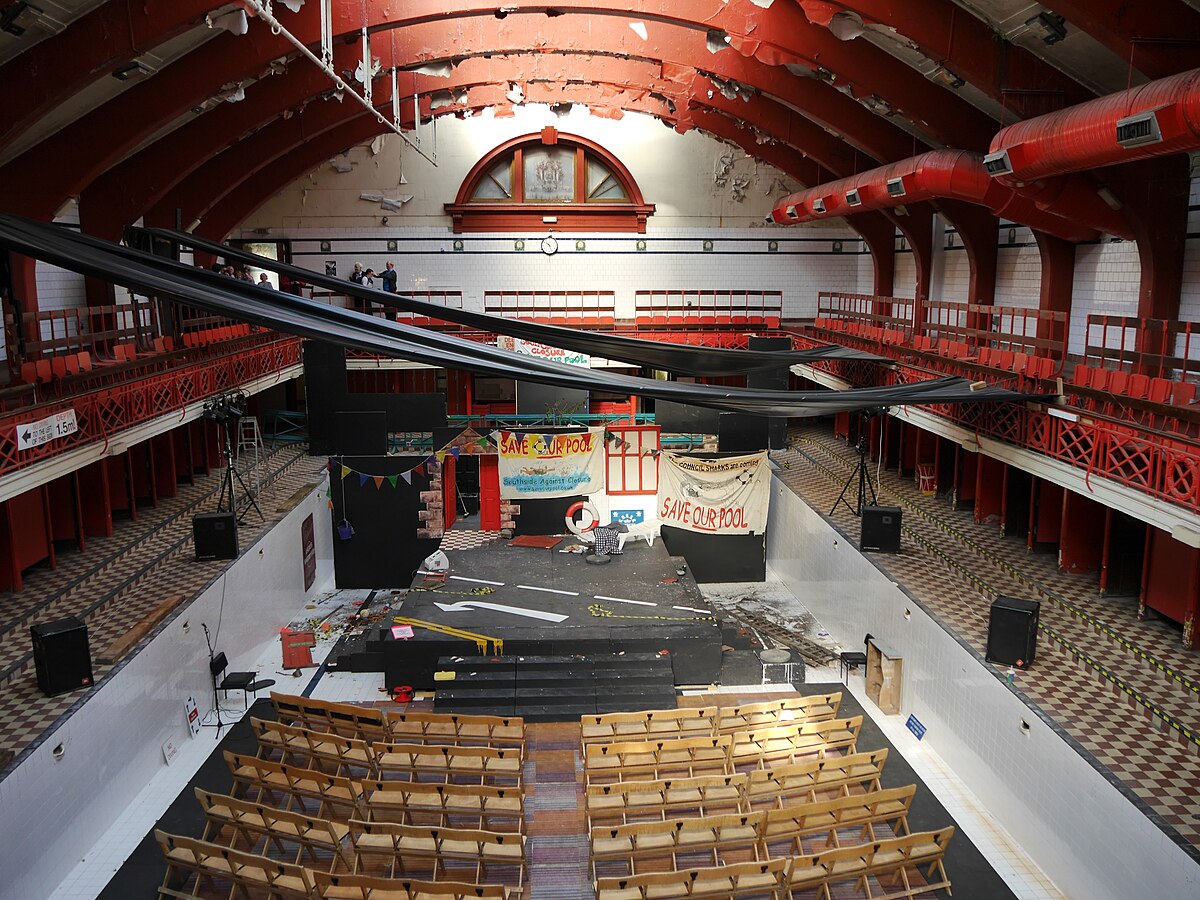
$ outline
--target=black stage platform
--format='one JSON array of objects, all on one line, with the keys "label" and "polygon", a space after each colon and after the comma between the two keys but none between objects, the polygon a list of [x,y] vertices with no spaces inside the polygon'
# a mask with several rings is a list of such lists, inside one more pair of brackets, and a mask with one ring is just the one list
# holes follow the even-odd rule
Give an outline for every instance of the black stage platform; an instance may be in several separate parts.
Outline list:
[{"label": "black stage platform", "polygon": [[[690,574],[676,574],[684,560],[670,556],[661,540],[649,547],[644,540],[628,541],[622,554],[601,565],[588,564],[582,555],[558,552],[575,541],[567,538],[552,550],[512,546],[501,540],[479,549],[447,552],[451,565],[444,585],[418,577],[397,611],[394,598],[392,614],[503,640],[503,656],[563,657],[669,653],[676,685],[706,685],[717,681],[721,662],[720,626]],[[475,657],[501,655],[491,643],[482,655],[474,641],[415,626],[412,639],[394,640],[388,618],[362,638],[341,642],[331,654],[332,668],[360,671],[384,671],[387,690],[401,684],[428,691],[438,686],[433,677],[440,657]]]}]

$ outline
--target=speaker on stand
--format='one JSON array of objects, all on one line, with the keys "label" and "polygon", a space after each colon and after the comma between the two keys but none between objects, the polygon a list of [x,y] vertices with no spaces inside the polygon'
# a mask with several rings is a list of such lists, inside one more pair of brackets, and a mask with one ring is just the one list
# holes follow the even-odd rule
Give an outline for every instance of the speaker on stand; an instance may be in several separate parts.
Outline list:
[{"label": "speaker on stand", "polygon": [[61,620],[31,626],[32,646],[38,687],[48,697],[91,686],[93,679],[87,626],[77,618],[69,617]]},{"label": "speaker on stand", "polygon": [[990,608],[988,638],[985,657],[987,661],[1026,669],[1035,658],[1037,631],[1041,602],[1000,596],[994,601]]}]

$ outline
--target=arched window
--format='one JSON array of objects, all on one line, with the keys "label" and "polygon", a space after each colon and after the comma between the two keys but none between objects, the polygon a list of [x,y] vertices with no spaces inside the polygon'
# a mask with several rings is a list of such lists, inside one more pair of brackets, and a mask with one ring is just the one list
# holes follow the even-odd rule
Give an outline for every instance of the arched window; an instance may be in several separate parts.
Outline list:
[{"label": "arched window", "polygon": [[521,136],[496,147],[472,168],[459,190],[455,202],[444,205],[452,217],[454,232],[553,231],[646,232],[646,218],[654,212],[654,204],[646,204],[630,173],[616,158],[594,142],[578,136],[561,134],[549,126],[537,134]]}]

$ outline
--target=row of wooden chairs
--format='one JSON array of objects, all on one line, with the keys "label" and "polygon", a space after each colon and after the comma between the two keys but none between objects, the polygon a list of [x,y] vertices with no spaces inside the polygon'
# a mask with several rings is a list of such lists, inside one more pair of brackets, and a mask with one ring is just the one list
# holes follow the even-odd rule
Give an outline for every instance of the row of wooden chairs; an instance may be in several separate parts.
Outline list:
[{"label": "row of wooden chairs", "polygon": [[[951,888],[942,863],[955,828],[949,827],[938,831],[922,832],[851,847],[837,848],[813,854],[676,871],[601,878],[595,882],[597,900],[675,900],[679,898],[722,898],[753,897],[791,898],[814,893],[819,900],[832,900],[834,887],[847,883],[865,887],[866,896],[878,900],[899,900],[935,890]],[[882,895],[871,892],[869,878],[888,885]],[[923,868],[926,881],[913,884],[909,873]]]},{"label": "row of wooden chairs", "polygon": [[286,811],[296,806],[300,811],[336,821],[347,822],[352,818],[367,821],[386,821],[401,824],[432,824],[444,827],[476,827],[483,830],[521,832],[524,826],[524,798],[520,788],[383,780],[356,779],[226,751],[224,756],[233,780],[232,796],[261,803],[276,797]]},{"label": "row of wooden chairs", "polygon": [[[502,885],[482,885],[448,881],[440,882],[390,878],[359,874],[339,874],[315,871],[299,864],[283,862],[207,842],[156,830],[155,836],[167,864],[164,880],[158,891],[160,897],[187,899],[202,896],[200,890],[240,897],[267,896],[274,900],[467,900],[474,897],[489,900],[509,900],[514,892]],[[191,891],[183,891],[189,883],[193,885]]]},{"label": "row of wooden chairs", "polygon": [[[286,860],[318,871],[381,874],[393,877],[414,875],[409,869],[428,870],[430,880],[466,880],[461,878],[444,878],[450,871],[446,863],[460,863],[472,868],[472,882],[484,883],[490,867],[502,866],[514,870],[518,888],[526,876],[524,835],[519,833],[384,822],[371,822],[354,819],[341,823],[197,789],[195,794],[205,813],[206,825],[201,840],[265,855],[272,851]],[[460,865],[454,875],[464,874]]]},{"label": "row of wooden chairs", "polygon": [[835,719],[739,732],[711,737],[670,739],[651,741],[586,745],[584,757],[584,775],[587,784],[615,781],[658,779],[673,775],[732,774],[741,768],[764,769],[781,764],[799,762],[811,756],[823,758],[834,751],[854,753],[862,722],[862,715],[846,719]]},{"label": "row of wooden chairs", "polygon": [[887,748],[869,752],[810,759],[796,764],[760,769],[733,775],[717,775],[589,785],[586,790],[586,812],[590,829],[603,824],[661,821],[687,813],[706,815],[785,807],[793,803],[848,796],[852,791],[877,791],[888,755]]},{"label": "row of wooden chairs", "polygon": [[380,709],[271,692],[271,702],[280,723],[297,725],[319,732],[361,739],[366,741],[426,743],[524,747],[524,720],[519,717],[508,717],[420,712],[386,713]]},{"label": "row of wooden chairs", "polygon": [[466,783],[520,785],[522,777],[524,751],[519,747],[468,746],[413,743],[368,742],[362,739],[315,731],[298,726],[252,718],[251,724],[259,744],[259,759],[278,755],[280,762],[299,761],[305,766],[321,770],[332,766],[333,773],[374,778],[398,777],[407,780],[435,779],[448,783]]},{"label": "row of wooden chairs", "polygon": [[826,848],[840,846],[838,831],[851,828],[859,832],[855,843],[876,839],[875,826],[887,824],[895,835],[908,833],[907,817],[916,788],[912,785],[773,809],[713,816],[675,818],[664,821],[593,827],[590,832],[592,872],[595,876],[598,863],[610,861],[623,863],[627,874],[664,868],[676,869],[679,855],[701,853],[710,854],[713,865],[736,861],[736,857],[749,854],[756,860],[804,854],[803,838],[826,835]]},{"label": "row of wooden chairs", "polygon": [[836,717],[842,695],[837,692],[829,694],[784,698],[729,707],[712,706],[590,715],[581,716],[581,742],[585,752],[588,744],[643,740],[712,736],[799,722],[825,721]]}]

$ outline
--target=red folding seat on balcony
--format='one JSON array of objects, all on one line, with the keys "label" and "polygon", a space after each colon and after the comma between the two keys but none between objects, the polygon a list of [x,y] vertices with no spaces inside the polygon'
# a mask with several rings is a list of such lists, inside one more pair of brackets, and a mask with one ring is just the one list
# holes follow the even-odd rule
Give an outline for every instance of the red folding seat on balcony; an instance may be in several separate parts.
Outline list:
[{"label": "red folding seat on balcony", "polygon": [[77,354],[70,354],[64,358],[65,367],[68,375],[74,375],[80,373],[80,366]]},{"label": "red folding seat on balcony", "polygon": [[37,376],[36,365],[34,361],[29,361],[21,363],[21,381],[27,384],[34,384],[37,380]]},{"label": "red folding seat on balcony", "polygon": [[1091,387],[1093,369],[1087,366],[1080,364],[1075,367],[1071,380],[1072,384],[1083,387]]},{"label": "red folding seat on balcony", "polygon": [[682,328],[686,325],[685,318],[682,314],[672,314],[667,317],[667,325],[673,328]]},{"label": "red folding seat on balcony", "polygon": [[50,359],[52,377],[60,379],[65,378],[67,373],[65,357],[55,356]]},{"label": "red folding seat on balcony", "polygon": [[1129,374],[1123,371],[1113,371],[1109,377],[1107,388],[1111,393],[1124,395],[1127,391],[1129,382]]},{"label": "red folding seat on balcony", "polygon": [[82,351],[77,355],[80,371],[85,373],[92,371],[93,365],[90,353],[86,351]]},{"label": "red folding seat on balcony", "polygon": [[1156,377],[1149,380],[1150,384],[1147,399],[1156,403],[1165,404],[1170,402],[1172,387],[1172,382],[1164,378]]},{"label": "red folding seat on balcony", "polygon": [[990,366],[993,350],[987,346],[979,349],[978,362],[979,364],[985,366]]},{"label": "red folding seat on balcony", "polygon": [[1096,390],[1105,390],[1109,389],[1113,372],[1110,370],[1102,368],[1097,368],[1092,370],[1090,387]]},{"label": "red folding seat on balcony", "polygon": [[1171,398],[1172,405],[1183,406],[1190,405],[1195,399],[1197,391],[1197,385],[1193,382],[1182,381],[1172,383]]},{"label": "red folding seat on balcony", "polygon": [[765,317],[765,326],[771,329],[779,329],[781,320],[779,316],[770,315]]},{"label": "red folding seat on balcony", "polygon": [[1009,366],[1012,371],[1019,374],[1025,373],[1026,365],[1029,359],[1028,354],[1021,352],[1014,352]]},{"label": "red folding seat on balcony", "polygon": [[40,383],[50,383],[53,379],[53,374],[50,360],[46,359],[40,359],[35,361],[36,380]]},{"label": "red folding seat on balcony", "polygon": [[1145,399],[1149,396],[1150,382],[1150,377],[1144,374],[1137,373],[1130,375],[1126,390],[1126,394],[1133,399]]},{"label": "red folding seat on balcony", "polygon": [[998,350],[993,357],[993,364],[997,367],[1012,371],[1014,352],[1010,350]]}]

